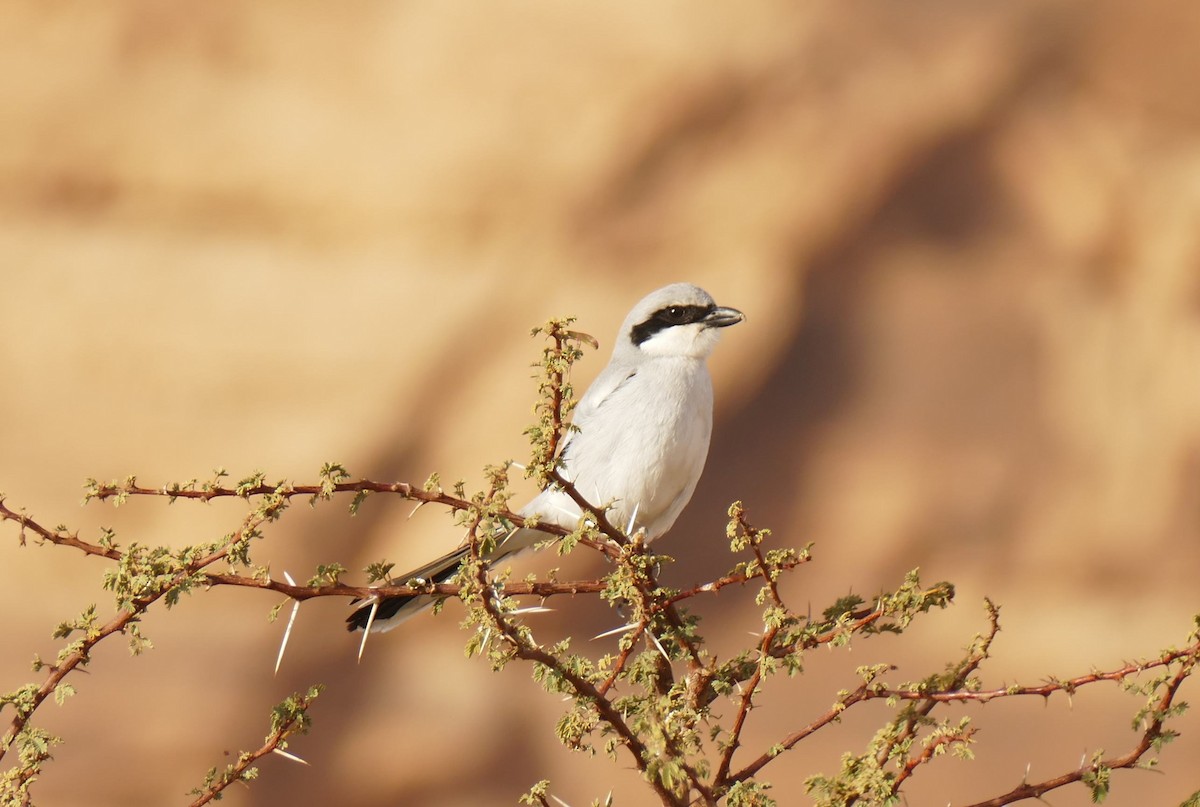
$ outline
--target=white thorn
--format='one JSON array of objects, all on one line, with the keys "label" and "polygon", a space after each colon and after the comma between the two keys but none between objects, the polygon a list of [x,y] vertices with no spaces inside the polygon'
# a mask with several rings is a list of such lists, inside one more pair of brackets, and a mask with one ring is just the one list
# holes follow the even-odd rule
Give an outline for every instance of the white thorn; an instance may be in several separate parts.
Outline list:
[{"label": "white thorn", "polygon": [[542,606],[532,606],[514,610],[507,613],[511,616],[541,613],[548,613],[553,612],[554,609]]},{"label": "white thorn", "polygon": [[379,601],[379,597],[372,597],[371,608],[368,618],[367,624],[364,629],[357,657],[357,662],[360,663],[364,652],[367,639],[370,634],[378,609]]},{"label": "white thorn", "polygon": [[410,519],[426,504],[429,502],[423,500],[419,501],[406,518]]},{"label": "white thorn", "polygon": [[272,752],[293,761],[307,766],[309,763],[301,758],[284,750],[275,747]]},{"label": "white thorn", "polygon": [[657,637],[652,631],[646,631],[661,654],[668,663],[671,661],[667,653]]},{"label": "white thorn", "polygon": [[556,802],[564,807],[570,807],[570,805],[561,799],[556,796],[552,795],[551,794],[551,798]]},{"label": "white thorn", "polygon": [[[296,619],[301,602],[298,598],[294,603],[280,646],[274,671],[274,674],[277,675]],[[284,570],[283,574],[285,579],[290,585],[295,586],[295,582],[288,572]]]},{"label": "white thorn", "polygon": [[638,627],[638,623],[630,623],[598,634],[592,638],[593,641],[601,638],[626,632],[628,630]]},{"label": "white thorn", "polygon": [[635,503],[631,516],[630,516],[626,530],[626,535],[633,535],[636,519],[639,511],[640,503]]},{"label": "white thorn", "polygon": [[497,548],[502,547],[521,529],[515,527],[509,530],[499,529],[496,534],[498,536],[502,535],[504,537],[499,537],[496,543]]},{"label": "white thorn", "polygon": [[511,461],[510,464],[512,466],[523,472],[527,470],[527,467],[523,464],[515,461]]}]

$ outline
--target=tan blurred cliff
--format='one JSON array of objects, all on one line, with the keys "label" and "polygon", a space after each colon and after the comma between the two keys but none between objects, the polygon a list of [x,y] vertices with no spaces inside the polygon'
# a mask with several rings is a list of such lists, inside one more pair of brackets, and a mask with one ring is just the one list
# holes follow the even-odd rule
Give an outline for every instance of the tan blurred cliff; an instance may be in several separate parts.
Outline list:
[{"label": "tan blurred cliff", "polygon": [[[69,3],[10,1],[0,19],[0,491],[48,525],[116,528],[121,540],[181,544],[221,536],[238,519],[238,504],[78,506],[83,478],[137,476],[148,485],[208,475],[215,466],[305,482],[329,459],[371,478],[422,481],[432,472],[477,483],[482,465],[522,455],[532,396],[530,327],[569,313],[603,345],[579,367],[581,387],[603,364],[620,316],[649,288],[686,278],[749,314],[713,356],[718,416],[709,468],[691,507],[661,546],[681,560],[667,574],[682,584],[724,571],[722,511],[736,497],[788,544],[815,542],[816,563],[793,577],[788,595],[819,608],[838,595],[893,586],[908,568],[959,584],[958,604],[904,642],[867,643],[767,692],[750,737],[764,746],[825,709],[857,665],[896,660],[910,679],[940,668],[983,627],[982,597],[1002,603],[1004,627],[984,679],[999,683],[1106,668],[1184,640],[1200,601],[1200,81],[1200,10],[1186,4],[1117,2],[720,4]],[[561,705],[515,667],[498,676],[464,656],[452,613],[374,640],[358,665],[336,602],[306,604],[279,677],[270,676],[281,628],[264,619],[275,598],[224,589],[191,597],[145,625],[157,648],[140,660],[106,647],[47,726],[66,737],[37,792],[43,805],[179,804],[223,753],[259,743],[271,704],[307,683],[326,682],[312,735],[292,744],[309,768],[269,759],[256,786],[228,791],[228,804],[508,804],[543,775],[566,802],[583,805],[613,789],[618,805],[649,803],[627,765],[569,755],[552,736]],[[912,782],[910,805],[976,800],[1070,767],[1086,752],[1132,746],[1128,720],[1140,704],[1110,688],[1075,700],[981,709],[975,763],[947,761]],[[317,561],[417,563],[461,538],[447,517],[376,497],[351,521],[341,506],[295,507],[256,552],[274,570],[307,576]],[[54,655],[51,629],[92,601],[111,607],[99,585],[102,564],[53,547],[18,549],[11,525],[0,527],[0,691],[30,680],[29,658]],[[1118,774],[1109,805],[1175,804],[1197,789],[1200,720],[1163,753],[1163,774]],[[802,780],[867,742],[883,711],[767,768],[781,805],[804,804]],[[703,612],[708,631],[732,642],[756,627],[746,595],[714,599]],[[1083,791],[1053,795],[1056,807],[1088,803]],[[546,624],[572,633],[570,605]]]}]

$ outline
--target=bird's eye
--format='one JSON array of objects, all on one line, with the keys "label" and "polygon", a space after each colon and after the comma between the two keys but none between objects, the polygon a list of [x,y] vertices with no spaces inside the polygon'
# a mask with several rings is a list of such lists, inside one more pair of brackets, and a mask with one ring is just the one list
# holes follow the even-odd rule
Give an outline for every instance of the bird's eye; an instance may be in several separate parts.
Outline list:
[{"label": "bird's eye", "polygon": [[678,324],[685,321],[687,312],[683,306],[676,305],[667,307],[664,312],[667,320],[673,323]]}]

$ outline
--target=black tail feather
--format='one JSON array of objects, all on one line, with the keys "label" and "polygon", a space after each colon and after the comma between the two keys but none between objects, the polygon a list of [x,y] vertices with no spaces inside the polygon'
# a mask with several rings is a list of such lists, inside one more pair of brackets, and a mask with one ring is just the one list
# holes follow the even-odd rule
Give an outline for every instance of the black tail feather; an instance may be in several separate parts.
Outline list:
[{"label": "black tail feather", "polygon": [[[384,622],[394,617],[408,604],[418,600],[432,601],[429,595],[406,595],[380,598],[372,618],[372,603],[362,600],[355,601],[364,603],[346,618],[347,631],[366,630],[369,622]],[[422,579],[437,584],[448,582],[457,574],[467,551],[459,549],[422,568],[395,579],[400,580]]]}]

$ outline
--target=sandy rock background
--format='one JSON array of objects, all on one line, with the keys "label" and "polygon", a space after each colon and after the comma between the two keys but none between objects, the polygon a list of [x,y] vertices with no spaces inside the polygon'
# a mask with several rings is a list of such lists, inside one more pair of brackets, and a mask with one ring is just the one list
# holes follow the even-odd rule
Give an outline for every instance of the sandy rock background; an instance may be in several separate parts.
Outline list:
[{"label": "sandy rock background", "polygon": [[[527,331],[552,315],[572,314],[603,343],[578,369],[581,387],[602,367],[623,312],[650,288],[688,278],[749,315],[713,356],[719,413],[708,471],[690,509],[661,546],[679,558],[667,580],[686,585],[723,571],[723,508],[736,497],[788,544],[816,541],[817,562],[789,582],[788,596],[819,608],[848,590],[871,594],[921,565],[924,579],[956,581],[959,602],[905,639],[862,642],[848,655],[814,656],[808,676],[768,689],[747,740],[764,747],[826,709],[858,663],[900,662],[897,681],[939,669],[983,627],[983,596],[1002,602],[1004,628],[985,678],[997,684],[1111,667],[1183,640],[1200,603],[1200,49],[1200,12],[1188,4],[1099,2],[752,4],[160,2],[9,2],[0,20],[0,375],[0,490],[44,523],[174,545],[216,538],[238,523],[241,503],[78,505],[83,479],[137,476],[148,485],[208,476],[214,467],[310,482],[327,459],[365,477],[422,482],[432,470],[477,484],[483,464],[523,455],[533,389],[527,369],[540,348]],[[618,805],[649,803],[629,765],[569,755],[552,737],[560,707],[515,667],[499,675],[464,659],[453,612],[376,640],[358,665],[336,601],[306,604],[281,675],[270,675],[281,628],[264,619],[276,598],[224,589],[197,596],[145,623],[157,649],[139,660],[105,646],[68,705],[43,712],[46,726],[67,738],[37,789],[43,805],[175,805],[227,751],[258,746],[271,704],[314,681],[330,685],[314,709],[315,733],[292,744],[309,768],[268,759],[254,788],[228,791],[229,804],[507,804],[543,775],[574,806],[613,791]],[[912,782],[910,805],[964,803],[1067,770],[1091,750],[1131,748],[1134,699],[1096,686],[1073,702],[994,704],[980,711],[976,763],[945,761]],[[377,496],[352,520],[341,506],[295,507],[256,552],[276,570],[307,576],[318,561],[417,563],[460,539],[447,517]],[[101,563],[52,547],[18,549],[11,525],[0,535],[0,690],[27,682],[32,653],[53,657],[52,627],[96,601]],[[1193,714],[1164,756],[1164,774],[1118,773],[1111,805],[1174,804],[1195,791],[1200,725]],[[804,804],[802,780],[864,745],[885,712],[862,713],[767,769],[782,805]],[[756,624],[747,595],[734,593],[701,609],[717,647],[733,649]],[[604,610],[564,600],[545,628],[587,636],[611,626]],[[1057,807],[1088,803],[1079,791],[1050,798]]]}]

